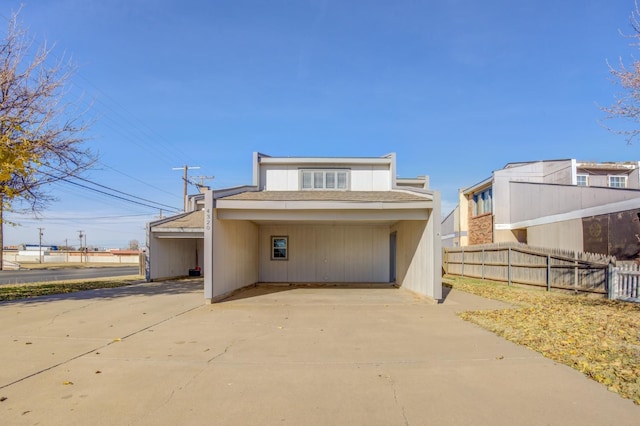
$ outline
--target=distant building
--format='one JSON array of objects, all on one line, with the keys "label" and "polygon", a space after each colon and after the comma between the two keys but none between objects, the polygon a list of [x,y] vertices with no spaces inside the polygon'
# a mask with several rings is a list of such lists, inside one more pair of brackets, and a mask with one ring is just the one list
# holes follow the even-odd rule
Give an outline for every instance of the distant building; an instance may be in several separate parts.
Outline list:
[{"label": "distant building", "polygon": [[509,163],[502,169],[492,172],[490,177],[459,191],[459,204],[442,222],[443,247],[463,246],[495,242],[516,241],[543,247],[550,247],[615,255],[619,259],[628,260],[637,259],[640,255],[640,162],[615,162],[608,163],[580,162],[574,159]]},{"label": "distant building", "polygon": [[59,246],[55,245],[46,245],[30,244],[26,244],[24,250],[29,251],[57,251]]}]

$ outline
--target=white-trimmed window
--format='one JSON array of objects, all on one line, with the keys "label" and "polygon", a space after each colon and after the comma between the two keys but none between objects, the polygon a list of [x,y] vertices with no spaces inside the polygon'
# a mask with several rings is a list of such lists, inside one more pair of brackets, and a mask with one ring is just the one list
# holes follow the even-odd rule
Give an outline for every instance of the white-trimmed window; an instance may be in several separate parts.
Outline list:
[{"label": "white-trimmed window", "polygon": [[349,170],[343,169],[308,169],[300,171],[300,188],[303,190],[348,190],[349,184]]},{"label": "white-trimmed window", "polygon": [[609,183],[609,187],[620,188],[626,188],[627,186],[627,176],[610,176],[608,177]]},{"label": "white-trimmed window", "polygon": [[589,186],[589,176],[586,174],[578,174],[576,177],[576,182],[577,186]]},{"label": "white-trimmed window", "polygon": [[271,236],[271,260],[288,260],[288,236]]},{"label": "white-trimmed window", "polygon": [[484,190],[473,194],[473,216],[477,216],[493,212],[492,211],[493,200],[492,197],[492,188],[488,188]]}]

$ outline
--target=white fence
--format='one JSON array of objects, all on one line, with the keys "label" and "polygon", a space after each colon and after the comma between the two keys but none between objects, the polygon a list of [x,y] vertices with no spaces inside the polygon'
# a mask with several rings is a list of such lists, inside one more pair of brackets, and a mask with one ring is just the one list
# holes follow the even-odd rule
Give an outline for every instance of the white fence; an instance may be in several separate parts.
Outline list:
[{"label": "white fence", "polygon": [[611,299],[616,299],[636,302],[640,302],[640,290],[639,286],[640,276],[640,268],[638,264],[632,264],[628,265],[621,265],[613,268],[613,283],[609,297]]},{"label": "white fence", "polygon": [[4,251],[4,262],[13,262],[18,263],[22,262],[29,263],[93,263],[116,264],[139,264],[140,255],[131,253],[91,252],[86,252],[72,251],[68,252],[58,251],[52,251],[42,252],[42,256],[38,251],[22,251],[18,252]]}]

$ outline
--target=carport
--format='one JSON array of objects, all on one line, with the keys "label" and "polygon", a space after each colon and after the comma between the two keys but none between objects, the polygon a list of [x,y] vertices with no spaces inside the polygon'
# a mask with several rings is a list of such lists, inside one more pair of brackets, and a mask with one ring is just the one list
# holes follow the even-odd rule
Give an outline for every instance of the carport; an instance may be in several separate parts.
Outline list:
[{"label": "carport", "polygon": [[201,210],[181,214],[149,223],[147,233],[148,238],[147,245],[146,277],[148,281],[189,275],[191,271],[201,271],[204,252],[204,231],[203,222],[205,213]]},{"label": "carport", "polygon": [[434,191],[327,191],[258,191],[245,189],[234,192],[208,192],[205,197],[204,224],[204,242],[205,298],[208,303],[220,300],[241,288],[258,283],[323,284],[381,283],[394,284],[435,299],[441,299],[440,258],[440,218],[438,193]]}]

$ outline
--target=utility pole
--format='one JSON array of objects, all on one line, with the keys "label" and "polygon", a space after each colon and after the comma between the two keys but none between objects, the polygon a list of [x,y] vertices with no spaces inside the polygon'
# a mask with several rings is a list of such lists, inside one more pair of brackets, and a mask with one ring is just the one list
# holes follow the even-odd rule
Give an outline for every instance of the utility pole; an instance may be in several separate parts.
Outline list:
[{"label": "utility pole", "polygon": [[44,228],[40,227],[36,229],[40,230],[39,231],[39,263],[43,263],[42,250],[42,240],[43,232]]},{"label": "utility pole", "polygon": [[80,262],[82,263],[83,260],[82,255],[82,251],[83,235],[83,231],[81,230],[79,230],[79,246],[78,250],[80,251]]},{"label": "utility pole", "polygon": [[184,189],[183,193],[184,199],[184,210],[186,213],[187,209],[187,186],[189,181],[188,180],[188,170],[199,169],[201,168],[198,166],[191,166],[185,165],[182,167],[175,167],[171,169],[174,170],[184,170],[184,174],[183,178],[184,182]]}]

